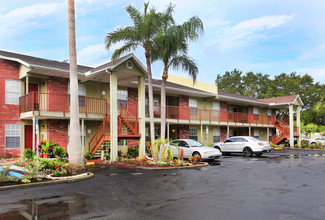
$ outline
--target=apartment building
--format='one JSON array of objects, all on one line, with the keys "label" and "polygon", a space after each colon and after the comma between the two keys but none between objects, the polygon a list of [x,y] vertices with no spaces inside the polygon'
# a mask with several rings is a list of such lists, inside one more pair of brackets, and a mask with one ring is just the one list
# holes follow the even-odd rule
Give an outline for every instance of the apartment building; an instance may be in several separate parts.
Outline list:
[{"label": "apartment building", "polygon": [[[300,137],[300,127],[293,124],[300,125],[300,106],[304,105],[298,95],[279,97],[264,100],[222,92],[213,84],[198,82],[193,84],[192,80],[171,75],[166,86],[167,99],[166,114],[166,135],[169,139],[186,138],[196,139],[208,145],[218,141],[224,141],[228,136],[245,135],[252,136],[277,143],[289,137],[293,147],[293,137]],[[69,83],[69,63],[45,59],[0,50],[0,81],[1,85],[0,96],[0,157],[18,156],[25,148],[33,148],[38,140],[45,140],[54,141],[67,149],[70,131],[69,124],[69,96],[70,92]],[[146,141],[149,137],[149,120],[148,101],[146,93],[146,69],[134,54],[130,54],[116,60],[94,68],[78,65],[79,91],[79,109],[80,115],[82,151],[98,151],[99,149],[110,148],[114,159],[118,150],[126,151],[129,146],[139,146],[140,154],[144,154]],[[155,129],[156,136],[160,136],[160,80],[153,80]],[[276,119],[277,110],[289,108],[289,119]]]}]

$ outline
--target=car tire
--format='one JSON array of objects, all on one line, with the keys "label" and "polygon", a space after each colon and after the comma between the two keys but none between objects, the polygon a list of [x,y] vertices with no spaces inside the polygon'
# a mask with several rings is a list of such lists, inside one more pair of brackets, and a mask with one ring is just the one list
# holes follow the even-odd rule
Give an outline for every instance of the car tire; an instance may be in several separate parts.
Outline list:
[{"label": "car tire", "polygon": [[195,152],[191,155],[193,156],[197,156],[196,155],[200,156],[200,158],[202,158],[199,152]]},{"label": "car tire", "polygon": [[221,153],[221,150],[219,146],[215,146],[217,147],[213,147],[219,150]]},{"label": "car tire", "polygon": [[252,148],[246,147],[243,149],[243,153],[245,157],[251,157],[253,153],[251,149]]},{"label": "car tire", "polygon": [[314,143],[311,143],[311,145],[316,145],[316,142],[312,142]]},{"label": "car tire", "polygon": [[257,157],[258,156],[260,156],[264,153],[260,152],[259,153],[255,153]]}]

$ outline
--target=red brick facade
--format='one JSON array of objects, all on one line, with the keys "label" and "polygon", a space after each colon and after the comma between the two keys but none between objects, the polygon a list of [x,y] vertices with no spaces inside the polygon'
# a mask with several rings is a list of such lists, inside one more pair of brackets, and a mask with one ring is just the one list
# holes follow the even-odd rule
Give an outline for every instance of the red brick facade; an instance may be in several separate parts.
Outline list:
[{"label": "red brick facade", "polygon": [[178,126],[179,130],[179,139],[189,139],[189,125],[180,125]]},{"label": "red brick facade", "polygon": [[221,134],[220,141],[222,142],[226,140],[227,138],[227,128],[225,127],[220,127],[220,136]]},{"label": "red brick facade", "polygon": [[69,120],[48,120],[47,123],[47,127],[48,139],[50,142],[53,141],[65,148],[67,151],[68,139],[68,128]]},{"label": "red brick facade", "polygon": [[220,105],[220,122],[227,122],[228,118],[227,108],[227,104],[226,102],[222,102],[221,100]]},{"label": "red brick facade", "polygon": [[20,148],[14,149],[5,149],[5,124],[20,124],[19,105],[9,104],[5,104],[5,83],[6,79],[19,80],[19,65],[15,62],[0,59],[0,157],[19,157],[20,152]]},{"label": "red brick facade", "polygon": [[248,106],[248,123],[254,123],[254,119],[253,106]]},{"label": "red brick facade", "polygon": [[190,114],[189,109],[189,97],[187,96],[180,96],[179,99],[179,119],[182,119],[189,120],[190,115],[188,114]]},{"label": "red brick facade", "polygon": [[56,94],[67,95],[68,93],[68,79],[56,77],[51,77],[48,79],[48,83],[47,87],[48,93]]}]

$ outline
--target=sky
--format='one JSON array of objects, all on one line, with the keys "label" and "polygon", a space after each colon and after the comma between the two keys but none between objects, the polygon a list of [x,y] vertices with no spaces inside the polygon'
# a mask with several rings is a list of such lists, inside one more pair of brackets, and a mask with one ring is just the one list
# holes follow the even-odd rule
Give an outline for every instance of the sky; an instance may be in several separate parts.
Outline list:
[{"label": "sky", "polygon": [[[325,83],[325,0],[215,0],[151,0],[149,5],[153,6],[159,11],[164,11],[170,2],[175,5],[174,17],[177,23],[181,24],[193,16],[198,16],[204,23],[204,34],[197,41],[189,43],[189,54],[196,62],[199,68],[198,81],[213,83],[218,74],[223,74],[236,68],[244,73],[249,72],[268,74],[273,78],[277,74],[296,72],[301,75],[310,74],[318,82]],[[67,0],[0,0],[0,49],[39,57],[61,61],[68,59],[67,6]],[[131,4],[142,11],[144,1],[138,0],[129,1],[125,0],[76,0],[76,27],[78,64],[86,65],[94,67],[110,61],[113,50],[119,48],[122,44],[113,45],[109,51],[105,49],[104,40],[106,33],[121,27],[132,26],[132,22],[125,11],[125,7]],[[158,61],[152,66],[154,78],[161,78],[162,64]],[[140,47],[136,51],[132,51],[145,66],[144,50]],[[178,70],[170,70],[170,74],[188,77],[188,73]]]}]

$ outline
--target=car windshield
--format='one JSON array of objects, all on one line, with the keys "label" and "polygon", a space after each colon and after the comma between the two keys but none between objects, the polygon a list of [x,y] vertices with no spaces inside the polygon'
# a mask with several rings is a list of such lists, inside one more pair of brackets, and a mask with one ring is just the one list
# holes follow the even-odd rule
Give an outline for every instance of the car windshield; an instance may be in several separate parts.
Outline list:
[{"label": "car windshield", "polygon": [[187,140],[188,144],[192,147],[203,147],[205,146],[201,143],[197,141],[193,140]]}]

